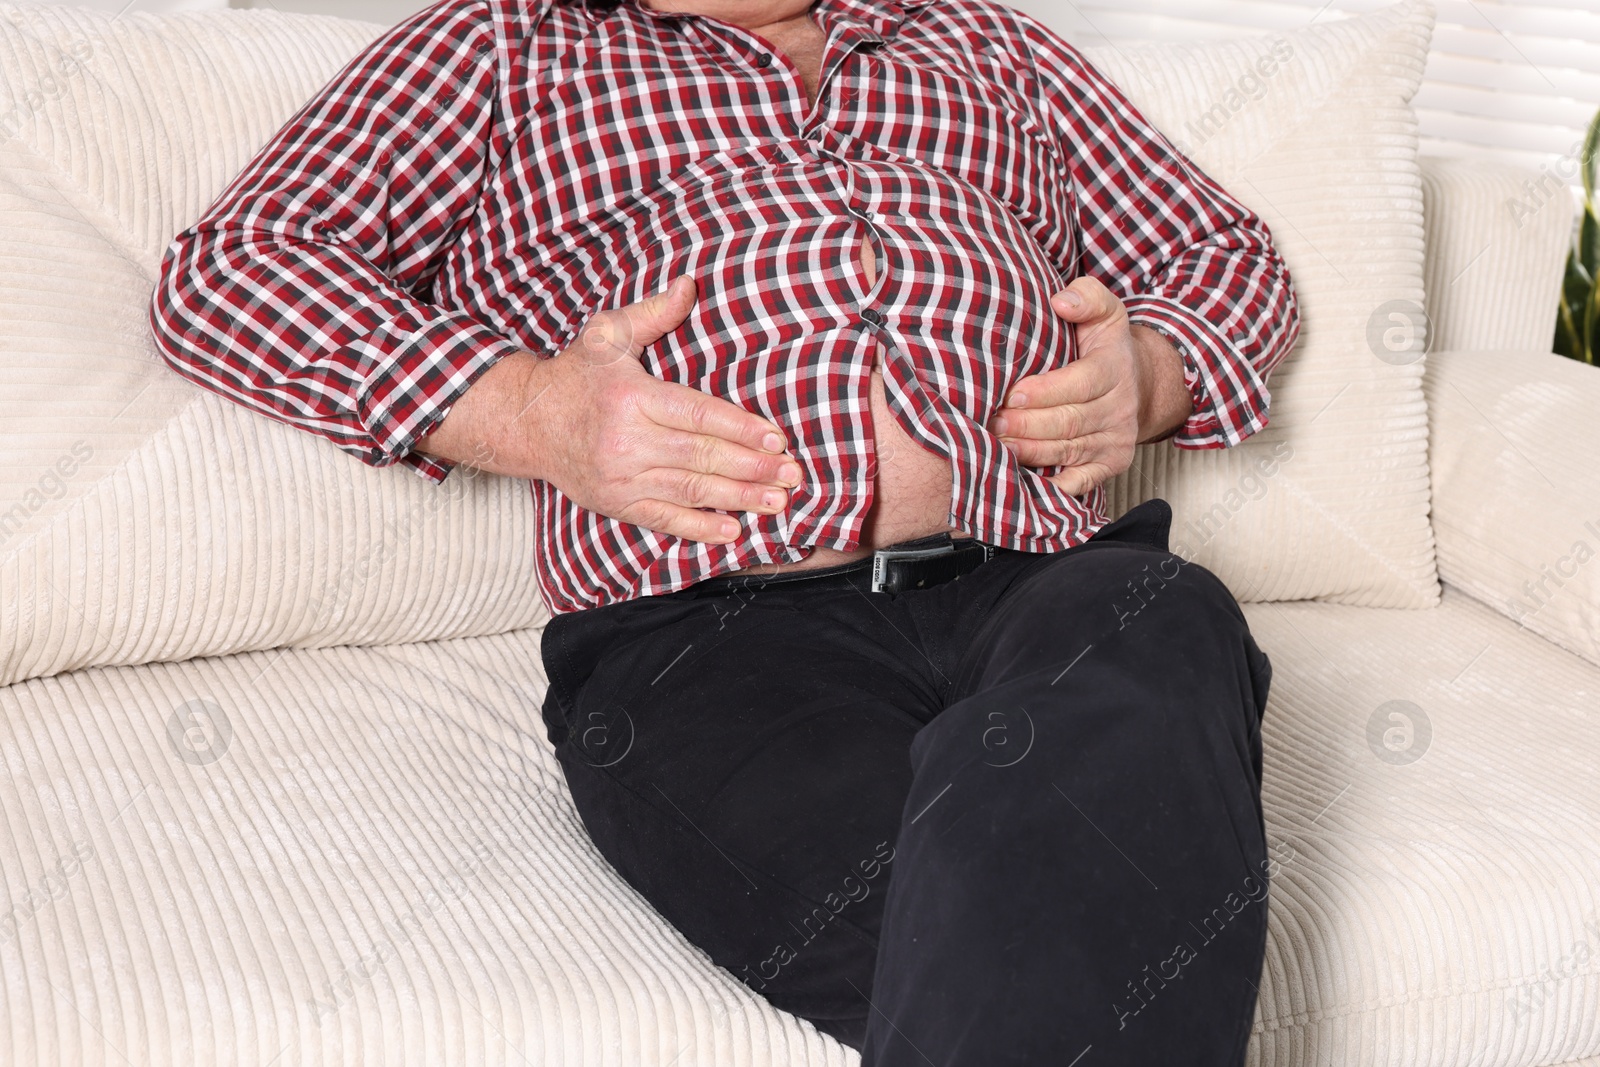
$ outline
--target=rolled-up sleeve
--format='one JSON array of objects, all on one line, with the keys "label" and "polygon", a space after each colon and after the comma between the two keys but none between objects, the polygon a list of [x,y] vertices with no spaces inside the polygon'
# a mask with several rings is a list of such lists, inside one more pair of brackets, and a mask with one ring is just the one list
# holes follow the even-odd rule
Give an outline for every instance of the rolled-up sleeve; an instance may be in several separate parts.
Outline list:
[{"label": "rolled-up sleeve", "polygon": [[317,434],[374,467],[402,463],[432,481],[442,481],[453,465],[411,450],[485,370],[520,346],[492,322],[429,302],[441,263],[474,207],[490,157],[497,101],[496,35],[486,2],[450,0],[425,9],[379,36],[287,122],[199,220],[169,245],[149,310],[158,350],[186,378],[264,415]]},{"label": "rolled-up sleeve", "polygon": [[1171,439],[1177,446],[1194,449],[1233,446],[1267,425],[1270,401],[1267,377],[1292,348],[1300,329],[1299,309],[1289,273],[1264,222],[1187,159],[1080,53],[1037,22],[1021,17],[1026,52],[1032,57],[1051,133],[1073,178],[1082,256],[1075,273],[1096,278],[1122,300],[1131,322],[1158,330],[1172,342],[1182,358],[1194,410]]}]

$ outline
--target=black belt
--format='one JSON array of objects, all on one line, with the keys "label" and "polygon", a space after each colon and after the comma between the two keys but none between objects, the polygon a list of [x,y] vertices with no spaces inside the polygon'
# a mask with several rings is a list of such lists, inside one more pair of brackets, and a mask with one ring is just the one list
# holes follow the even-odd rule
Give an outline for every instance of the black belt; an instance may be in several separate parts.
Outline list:
[{"label": "black belt", "polygon": [[869,572],[871,591],[896,593],[912,589],[932,587],[969,573],[1001,551],[995,546],[970,538],[955,539],[947,531],[877,549],[871,557],[830,567],[762,574],[733,574],[705,580],[688,588],[710,593],[829,578]]},{"label": "black belt", "polygon": [[876,550],[870,560],[872,571],[871,591],[895,592],[938,585],[967,574],[994,556],[997,547],[972,538],[954,539],[946,532]]}]

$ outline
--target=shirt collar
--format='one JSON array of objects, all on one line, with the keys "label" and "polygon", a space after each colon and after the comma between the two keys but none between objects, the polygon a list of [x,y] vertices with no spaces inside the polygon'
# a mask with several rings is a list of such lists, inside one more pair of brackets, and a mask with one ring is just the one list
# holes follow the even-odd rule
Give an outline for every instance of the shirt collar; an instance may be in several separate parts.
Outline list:
[{"label": "shirt collar", "polygon": [[[815,0],[813,7],[818,7],[889,26],[897,23],[902,15],[926,6],[935,0]],[[596,17],[616,7],[633,7],[645,14],[657,17],[693,17],[683,13],[659,12],[649,8],[640,0],[614,0],[608,3],[603,0],[577,0],[578,6]],[[547,8],[559,0],[545,0],[543,5]]]}]

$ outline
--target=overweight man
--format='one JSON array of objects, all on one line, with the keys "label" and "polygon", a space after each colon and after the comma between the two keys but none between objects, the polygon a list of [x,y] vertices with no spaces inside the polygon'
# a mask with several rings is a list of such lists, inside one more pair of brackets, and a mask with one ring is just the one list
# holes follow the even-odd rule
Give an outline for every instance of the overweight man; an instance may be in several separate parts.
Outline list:
[{"label": "overweight man", "polygon": [[1208,571],[1168,551],[1169,507],[1154,499],[1109,522],[1104,482],[1128,468],[1135,447],[1228,448],[1266,425],[1269,375],[1300,329],[1291,281],[1263,223],[1181,155],[1074,49],[1027,17],[988,0],[445,0],[384,33],[290,120],[165,257],[150,322],[173,369],[248,408],[315,433],[372,466],[399,465],[437,483],[462,464],[530,482],[541,592],[553,614],[541,653],[551,682],[541,717],[596,849],[669,923],[755,993],[861,1051],[867,1065],[1218,1065],[1243,1061],[1263,958],[1269,867],[1259,803],[1260,728],[1271,672],[1230,592]]}]

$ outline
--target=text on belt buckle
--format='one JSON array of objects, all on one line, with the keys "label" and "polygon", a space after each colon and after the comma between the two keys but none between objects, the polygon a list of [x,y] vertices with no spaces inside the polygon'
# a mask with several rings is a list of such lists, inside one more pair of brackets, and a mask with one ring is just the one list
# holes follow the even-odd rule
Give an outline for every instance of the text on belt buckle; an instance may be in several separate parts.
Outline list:
[{"label": "text on belt buckle", "polygon": [[930,558],[954,553],[958,548],[953,542],[929,548],[909,549],[880,549],[874,551],[870,591],[881,593],[886,576],[888,563],[893,560]]}]

